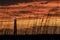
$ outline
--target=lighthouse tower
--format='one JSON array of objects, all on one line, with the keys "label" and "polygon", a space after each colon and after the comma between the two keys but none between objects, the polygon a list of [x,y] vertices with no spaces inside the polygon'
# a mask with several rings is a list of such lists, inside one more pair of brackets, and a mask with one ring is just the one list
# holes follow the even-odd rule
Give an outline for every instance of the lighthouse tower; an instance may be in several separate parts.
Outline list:
[{"label": "lighthouse tower", "polygon": [[18,34],[17,33],[17,25],[16,21],[17,21],[15,16],[14,21],[14,35]]}]

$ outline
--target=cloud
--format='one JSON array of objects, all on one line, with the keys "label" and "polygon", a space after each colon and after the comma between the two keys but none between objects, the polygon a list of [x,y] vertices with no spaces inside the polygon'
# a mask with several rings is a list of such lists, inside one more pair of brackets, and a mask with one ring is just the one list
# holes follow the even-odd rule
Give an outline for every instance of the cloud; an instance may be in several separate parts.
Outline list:
[{"label": "cloud", "polygon": [[19,11],[19,12],[24,14],[31,13],[33,12],[29,11]]}]

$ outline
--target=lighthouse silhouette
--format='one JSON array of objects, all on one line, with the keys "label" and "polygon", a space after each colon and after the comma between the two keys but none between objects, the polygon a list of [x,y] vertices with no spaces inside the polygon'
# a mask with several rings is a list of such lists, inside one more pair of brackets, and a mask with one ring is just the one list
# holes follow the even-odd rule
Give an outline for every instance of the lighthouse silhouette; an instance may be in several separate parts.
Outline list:
[{"label": "lighthouse silhouette", "polygon": [[17,20],[15,16],[14,21],[14,35],[18,34],[17,33],[17,21],[16,23]]}]

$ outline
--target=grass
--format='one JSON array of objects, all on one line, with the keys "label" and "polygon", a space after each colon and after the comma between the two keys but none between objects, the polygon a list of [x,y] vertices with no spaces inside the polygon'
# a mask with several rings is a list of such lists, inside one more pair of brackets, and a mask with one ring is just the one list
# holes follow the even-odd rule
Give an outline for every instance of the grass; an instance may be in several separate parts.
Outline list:
[{"label": "grass", "polygon": [[13,33],[13,29],[0,29],[0,35],[12,35]]},{"label": "grass", "polygon": [[[40,34],[60,34],[60,27],[54,26],[34,26],[30,28],[25,28],[17,29],[17,35],[26,35],[26,34],[30,35],[35,34],[33,35]],[[0,35],[13,35],[14,30],[12,29],[7,28],[5,29],[0,29]]]},{"label": "grass", "polygon": [[[39,34],[60,34],[60,21],[59,17],[49,17],[47,20],[47,17],[43,18],[45,17],[42,18],[38,19],[40,18],[36,19],[25,19],[17,20],[17,35],[24,35],[29,34],[27,35],[36,34],[34,35]],[[3,34],[4,35],[5,34],[9,35],[14,33],[14,26],[12,21],[11,23],[7,22],[6,23],[4,22],[3,21],[2,25],[0,25],[1,26],[2,26],[0,30],[0,34],[2,35]],[[3,27],[3,28],[2,29],[2,27]]]},{"label": "grass", "polygon": [[33,35],[40,34],[60,34],[60,27],[54,26],[35,26],[31,28],[24,28],[17,31],[17,34],[20,35],[24,35],[29,34],[27,35],[35,34]]}]

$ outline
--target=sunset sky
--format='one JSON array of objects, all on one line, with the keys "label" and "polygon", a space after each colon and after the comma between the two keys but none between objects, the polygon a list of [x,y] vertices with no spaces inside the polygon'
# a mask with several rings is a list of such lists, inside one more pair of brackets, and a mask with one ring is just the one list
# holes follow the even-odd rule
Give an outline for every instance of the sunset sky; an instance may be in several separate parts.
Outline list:
[{"label": "sunset sky", "polygon": [[15,4],[19,3],[28,2],[40,1],[60,1],[58,0],[0,0],[0,5],[4,5]]},{"label": "sunset sky", "polygon": [[[5,0],[3,1],[3,0],[0,0],[0,20],[6,20],[7,18],[8,20],[13,20],[14,16],[16,16],[17,18],[24,18],[24,17],[37,17],[37,15],[40,16],[49,13],[50,10],[54,8],[58,7],[58,10],[56,10],[55,12],[51,12],[53,15],[54,13],[59,12],[60,13],[60,3],[59,3],[60,1],[57,1],[57,0],[54,1],[54,0],[51,1],[50,3],[49,1],[42,1],[40,0],[40,1],[39,0],[36,0],[34,1],[34,0],[30,0],[28,1],[28,0],[25,1],[25,0]],[[47,4],[44,3],[44,2],[47,2]],[[44,3],[43,5],[42,3]],[[39,2],[38,1],[39,1]]]}]

